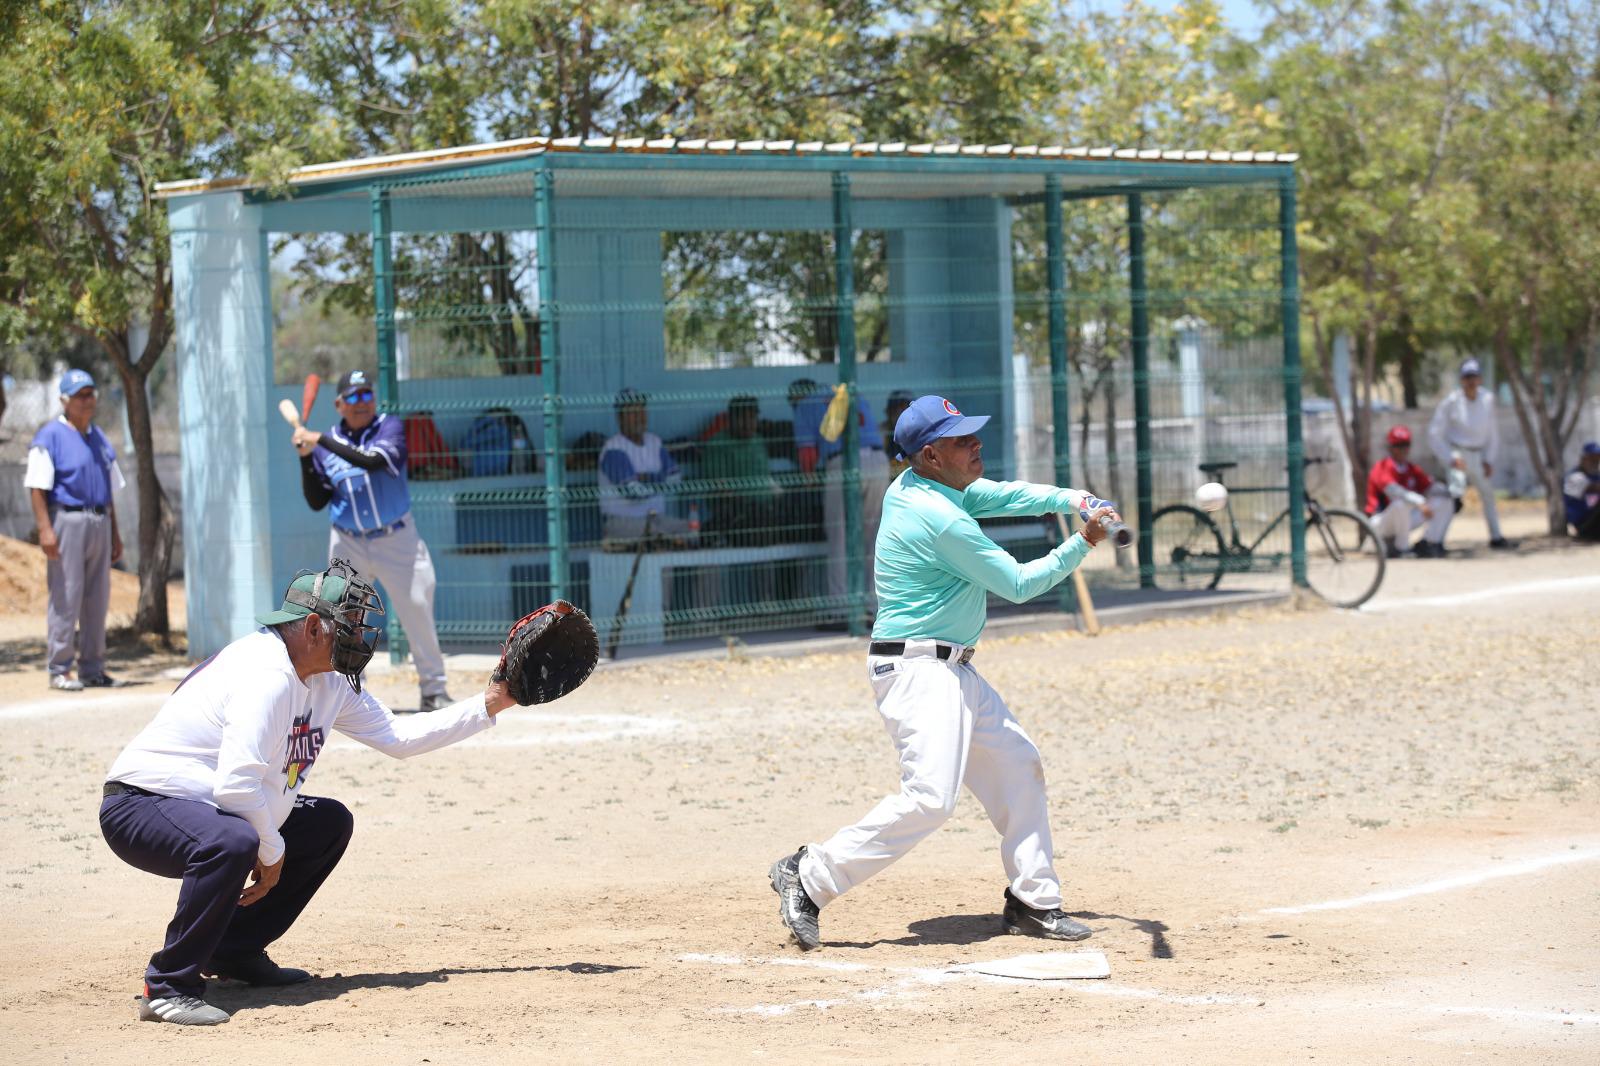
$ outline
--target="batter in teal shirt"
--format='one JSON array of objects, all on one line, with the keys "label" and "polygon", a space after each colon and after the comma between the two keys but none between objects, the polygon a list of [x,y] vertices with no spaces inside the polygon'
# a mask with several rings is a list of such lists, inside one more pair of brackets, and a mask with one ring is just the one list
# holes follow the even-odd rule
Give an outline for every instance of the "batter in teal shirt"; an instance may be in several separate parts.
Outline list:
[{"label": "batter in teal shirt", "polygon": [[[968,654],[985,627],[987,594],[1023,602],[1057,585],[1108,532],[1101,519],[1116,516],[1112,507],[1078,490],[984,480],[979,432],[989,419],[965,416],[946,398],[930,395],[916,399],[899,415],[893,437],[900,454],[912,464],[885,493],[874,568],[880,605],[865,666],[879,711],[896,747],[900,785],[855,823],[774,862],[768,871],[782,921],[803,951],[821,946],[820,909],[901,857],[949,818],[964,785],[978,798],[1001,838],[1001,857],[1008,879],[1001,918],[1003,932],[1077,942],[1093,931],[1063,911],[1062,888],[1056,870],[1040,751]],[[1087,519],[1083,529],[1042,558],[1022,565],[981,531],[978,518],[1040,515],[1076,509]]]},{"label": "batter in teal shirt", "polygon": [[962,491],[906,470],[886,492],[878,538],[875,571],[880,607],[872,634],[874,640],[936,639],[967,646],[975,646],[986,622],[986,593],[993,593],[1012,602],[1024,602],[1052,588],[1073,571],[1092,546],[1078,533],[1039,559],[1021,564],[983,532],[977,519],[1007,516],[1032,516],[1076,511],[1093,498],[1077,490],[977,478]]}]

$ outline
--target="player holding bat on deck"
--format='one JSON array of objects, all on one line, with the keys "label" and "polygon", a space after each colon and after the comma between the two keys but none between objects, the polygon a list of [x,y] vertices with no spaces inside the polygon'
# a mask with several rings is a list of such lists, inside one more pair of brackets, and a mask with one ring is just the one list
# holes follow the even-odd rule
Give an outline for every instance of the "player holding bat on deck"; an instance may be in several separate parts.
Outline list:
[{"label": "player holding bat on deck", "polygon": [[381,582],[406,633],[420,684],[419,711],[434,711],[454,702],[447,691],[445,666],[436,631],[433,606],[436,578],[431,556],[410,513],[405,433],[402,418],[377,412],[373,381],[365,371],[353,370],[340,377],[334,405],[341,421],[322,433],[297,425],[292,440],[301,458],[303,494],[313,511],[328,507],[331,524],[329,557],[348,559],[357,569]]},{"label": "player holding bat on deck", "polygon": [[[780,917],[803,950],[820,945],[819,909],[907,853],[951,816],[963,783],[976,795],[1002,837],[1000,854],[1009,882],[1004,894],[1005,931],[1060,940],[1084,940],[1092,931],[1063,914],[1060,883],[1055,871],[1040,753],[1002,700],[971,664],[984,625],[988,593],[1021,603],[1059,584],[1107,534],[1101,519],[1119,519],[1112,506],[1076,489],[984,480],[978,432],[989,418],[965,416],[945,398],[923,395],[900,414],[892,439],[910,466],[886,491],[876,549],[876,580],[880,605],[869,648],[868,679],[900,760],[901,791],[882,800],[861,821],[774,863],[768,875],[780,899]],[[1041,558],[1023,565],[988,538],[978,524],[978,518],[1040,515],[1077,509],[1085,519],[1083,529]]]}]

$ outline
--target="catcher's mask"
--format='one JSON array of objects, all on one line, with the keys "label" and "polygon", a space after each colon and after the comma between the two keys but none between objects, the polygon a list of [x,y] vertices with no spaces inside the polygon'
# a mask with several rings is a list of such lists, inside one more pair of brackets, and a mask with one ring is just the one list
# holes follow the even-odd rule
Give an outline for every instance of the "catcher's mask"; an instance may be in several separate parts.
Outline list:
[{"label": "catcher's mask", "polygon": [[261,624],[271,626],[315,614],[333,626],[334,638],[331,659],[333,669],[345,677],[356,692],[361,692],[361,672],[373,656],[379,627],[372,622],[384,613],[382,603],[374,589],[345,560],[333,559],[325,572],[303,571],[296,576],[286,593],[281,610],[256,618]]}]

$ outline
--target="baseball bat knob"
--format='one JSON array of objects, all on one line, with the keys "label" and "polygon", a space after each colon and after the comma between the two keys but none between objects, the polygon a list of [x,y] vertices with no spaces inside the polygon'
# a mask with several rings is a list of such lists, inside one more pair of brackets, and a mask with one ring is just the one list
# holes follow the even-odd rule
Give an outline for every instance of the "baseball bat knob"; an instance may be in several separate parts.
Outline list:
[{"label": "baseball bat knob", "polygon": [[1133,545],[1136,539],[1136,533],[1122,521],[1109,519],[1109,516],[1103,516],[1100,520],[1101,525],[1108,537],[1116,548],[1124,549]]}]

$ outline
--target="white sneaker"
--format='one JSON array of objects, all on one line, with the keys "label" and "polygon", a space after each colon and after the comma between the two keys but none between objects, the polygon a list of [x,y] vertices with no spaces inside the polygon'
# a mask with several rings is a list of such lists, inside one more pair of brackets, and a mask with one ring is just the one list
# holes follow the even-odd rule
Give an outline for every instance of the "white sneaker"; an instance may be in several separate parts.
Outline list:
[{"label": "white sneaker", "polygon": [[53,690],[68,691],[82,691],[85,687],[82,681],[63,674],[51,674],[49,681],[49,688]]},{"label": "white sneaker", "polygon": [[135,996],[140,1021],[163,1021],[182,1025],[205,1026],[227,1023],[230,1019],[229,1014],[197,997],[180,995],[160,997],[139,996]]}]

